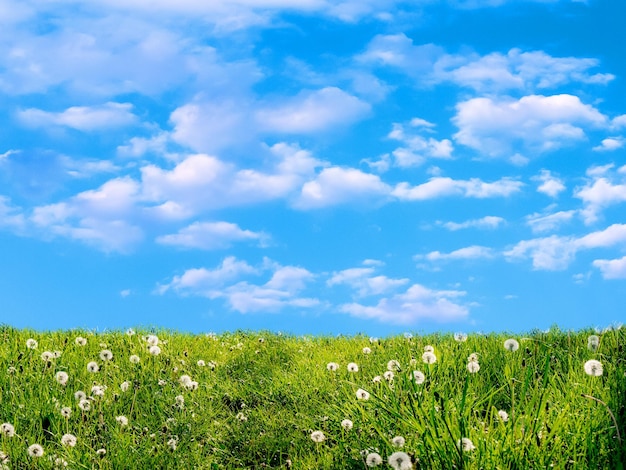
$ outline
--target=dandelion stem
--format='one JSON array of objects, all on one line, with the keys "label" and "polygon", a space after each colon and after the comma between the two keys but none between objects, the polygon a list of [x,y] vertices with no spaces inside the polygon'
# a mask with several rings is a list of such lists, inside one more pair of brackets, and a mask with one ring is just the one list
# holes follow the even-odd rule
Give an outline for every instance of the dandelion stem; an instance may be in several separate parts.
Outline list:
[{"label": "dandelion stem", "polygon": [[613,421],[616,431],[618,440],[621,446],[622,442],[618,425],[615,417],[611,410],[606,403],[599,399],[590,395],[585,394],[581,394],[582,396],[583,397],[594,400],[601,404],[605,406],[607,410]]}]

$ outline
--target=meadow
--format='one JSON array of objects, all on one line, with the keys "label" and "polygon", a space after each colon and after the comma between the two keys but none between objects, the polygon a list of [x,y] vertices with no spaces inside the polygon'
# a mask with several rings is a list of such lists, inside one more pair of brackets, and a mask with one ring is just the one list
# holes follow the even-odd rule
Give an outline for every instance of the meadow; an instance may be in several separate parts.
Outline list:
[{"label": "meadow", "polygon": [[266,332],[239,332],[195,335],[155,329],[95,333],[83,330],[39,332],[0,326],[0,469],[194,469],[276,468],[315,469],[622,469],[626,456],[626,329],[616,327],[600,331],[533,331],[523,335],[497,334],[409,334],[378,339],[365,336],[336,337],[283,335]]}]

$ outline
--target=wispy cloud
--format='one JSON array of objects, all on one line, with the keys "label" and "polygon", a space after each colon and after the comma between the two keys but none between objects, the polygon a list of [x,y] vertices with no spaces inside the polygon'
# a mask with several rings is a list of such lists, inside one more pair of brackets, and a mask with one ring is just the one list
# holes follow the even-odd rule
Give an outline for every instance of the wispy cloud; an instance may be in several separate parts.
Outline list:
[{"label": "wispy cloud", "polygon": [[266,234],[242,229],[236,224],[225,222],[195,222],[190,225],[179,230],[178,233],[160,236],[156,240],[158,243],[186,248],[196,248],[206,250],[226,249],[236,242],[253,241],[261,243],[268,238]]},{"label": "wispy cloud", "polygon": [[132,111],[133,105],[129,103],[121,103],[109,102],[99,106],[80,106],[72,107],[60,112],[50,112],[35,108],[30,108],[18,111],[17,115],[19,120],[27,126],[42,128],[47,128],[57,126],[66,127],[85,132],[89,132],[126,126],[134,124],[138,119]]}]

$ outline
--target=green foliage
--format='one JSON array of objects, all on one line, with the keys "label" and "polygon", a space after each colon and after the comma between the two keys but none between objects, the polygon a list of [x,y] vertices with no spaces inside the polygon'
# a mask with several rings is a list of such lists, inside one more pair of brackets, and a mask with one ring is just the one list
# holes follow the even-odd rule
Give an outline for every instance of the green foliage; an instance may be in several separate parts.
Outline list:
[{"label": "green foliage", "polygon": [[[587,348],[587,337],[594,332],[533,331],[526,337],[517,337],[519,349],[511,352],[504,348],[505,334],[471,335],[463,343],[443,334],[370,340],[366,337],[293,337],[260,332],[238,332],[209,336],[163,331],[128,334],[120,332],[57,331],[44,333],[1,326],[0,331],[0,422],[13,425],[15,436],[0,434],[0,449],[8,459],[4,468],[59,468],[65,460],[70,468],[124,468],[219,469],[242,468],[365,469],[367,453],[378,452],[385,460],[379,468],[390,468],[386,458],[398,449],[408,453],[415,469],[513,469],[544,468],[565,469],[620,468],[626,456],[624,443],[626,418],[626,329],[613,329],[602,332],[597,350]],[[602,376],[586,376],[583,364],[593,358],[603,364]],[[150,334],[158,336],[159,355],[150,354],[147,339]],[[466,366],[471,353],[476,353],[480,371],[471,374]],[[30,457],[27,448],[36,443],[44,447],[44,457]],[[423,363],[424,347],[433,346],[436,363]],[[69,433],[77,437],[76,447],[63,446],[60,438]],[[90,409],[83,410],[74,394],[83,391]],[[407,440],[401,450],[392,446],[395,435]],[[311,440],[312,431],[321,431],[325,438],[321,443]],[[57,381],[59,370],[70,376],[65,386]],[[369,400],[357,400],[358,388],[370,393]],[[413,379],[415,369],[424,373],[422,384]],[[90,373],[86,365],[95,360],[99,371]],[[100,357],[103,349],[113,352],[111,361]],[[33,350],[25,345],[31,337],[39,343]],[[347,364],[358,363],[358,372],[348,372]],[[327,370],[329,361],[340,365],[337,371]],[[354,424],[350,430],[341,425],[345,418]],[[76,337],[86,338],[86,345],[77,344]],[[465,451],[459,445],[461,438],[467,438]],[[130,361],[131,354],[141,358],[137,364]],[[102,397],[93,386],[103,386]]]}]

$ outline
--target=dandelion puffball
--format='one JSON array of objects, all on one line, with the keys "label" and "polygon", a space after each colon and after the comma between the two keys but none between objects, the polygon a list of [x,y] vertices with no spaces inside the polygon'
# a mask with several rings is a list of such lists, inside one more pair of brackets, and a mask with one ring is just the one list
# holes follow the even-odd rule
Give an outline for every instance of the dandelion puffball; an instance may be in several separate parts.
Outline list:
[{"label": "dandelion puffball", "polygon": [[510,338],[511,339],[507,339],[504,343],[504,348],[509,351],[513,352],[518,350],[519,348],[519,344],[517,340]]},{"label": "dandelion puffball", "polygon": [[326,437],[325,436],[323,432],[318,430],[319,431],[313,431],[310,436],[313,441],[317,443],[320,443],[324,441]]},{"label": "dandelion puffball", "polygon": [[409,470],[413,468],[412,463],[409,455],[404,452],[399,451],[395,452],[388,457],[388,462],[390,466],[396,470]]},{"label": "dandelion puffball", "polygon": [[603,366],[601,362],[597,360],[588,360],[584,365],[584,369],[585,373],[591,376],[601,376],[603,373]]}]

